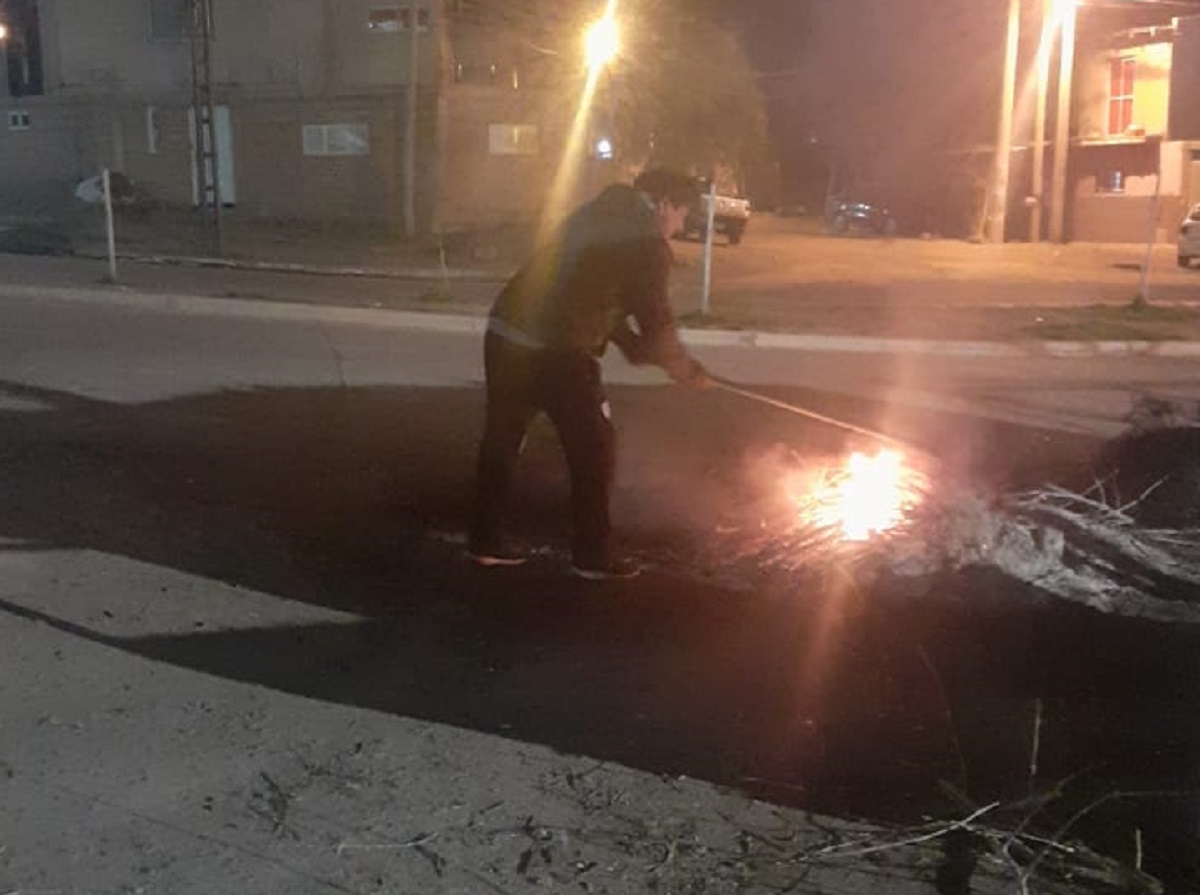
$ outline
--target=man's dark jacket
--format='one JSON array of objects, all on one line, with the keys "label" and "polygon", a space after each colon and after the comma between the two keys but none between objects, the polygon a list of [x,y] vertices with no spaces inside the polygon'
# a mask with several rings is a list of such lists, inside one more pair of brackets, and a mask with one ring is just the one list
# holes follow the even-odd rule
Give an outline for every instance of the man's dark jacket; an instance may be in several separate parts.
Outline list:
[{"label": "man's dark jacket", "polygon": [[[492,308],[489,329],[521,346],[554,351],[577,351],[599,356],[612,340],[633,363],[656,363],[677,379],[686,379],[695,364],[679,341],[667,291],[672,253],[660,230],[654,205],[646,195],[626,185],[613,185],[572,213],[552,238],[538,248],[530,261],[506,284]],[[631,316],[636,324],[636,333],[628,324]]]}]

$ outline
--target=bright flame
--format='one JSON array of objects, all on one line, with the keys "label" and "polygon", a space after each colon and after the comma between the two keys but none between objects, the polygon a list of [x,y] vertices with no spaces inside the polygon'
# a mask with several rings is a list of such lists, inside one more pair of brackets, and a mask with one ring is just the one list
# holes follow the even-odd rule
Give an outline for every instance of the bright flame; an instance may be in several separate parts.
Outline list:
[{"label": "bright flame", "polygon": [[895,527],[918,499],[920,490],[916,474],[905,467],[903,455],[895,451],[883,450],[873,455],[857,452],[851,454],[845,464],[833,470],[827,470],[814,485],[810,477],[806,485],[796,480],[789,489],[805,523],[821,528],[838,529],[844,541],[861,542]]},{"label": "bright flame", "polygon": [[902,475],[902,457],[895,451],[884,451],[872,457],[856,452],[850,456],[847,466],[847,476],[841,484],[838,496],[838,509],[844,537],[852,541],[865,541],[873,534],[888,530],[900,520],[903,506]]}]

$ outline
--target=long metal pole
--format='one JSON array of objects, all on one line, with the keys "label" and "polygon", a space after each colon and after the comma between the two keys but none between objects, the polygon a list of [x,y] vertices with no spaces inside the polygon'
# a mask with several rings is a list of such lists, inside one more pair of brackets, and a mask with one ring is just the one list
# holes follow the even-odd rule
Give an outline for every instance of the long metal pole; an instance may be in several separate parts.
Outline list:
[{"label": "long metal pole", "polygon": [[190,54],[191,70],[193,143],[195,188],[197,203],[204,228],[207,232],[209,215],[206,182],[206,165],[204,149],[204,129],[202,115],[201,65],[200,28],[200,5],[204,0],[192,0],[193,25],[190,34]]},{"label": "long metal pole", "polygon": [[1036,63],[1036,97],[1032,154],[1031,195],[1034,200],[1029,209],[1029,239],[1031,243],[1041,242],[1042,234],[1042,223],[1044,211],[1044,176],[1049,70],[1051,50],[1055,32],[1053,18],[1053,0],[1042,0],[1042,27]]},{"label": "long metal pole", "polygon": [[1149,289],[1151,268],[1153,260],[1153,249],[1156,241],[1158,217],[1161,195],[1161,149],[1158,165],[1159,169],[1155,175],[1155,189],[1151,203],[1147,228],[1146,244],[1143,262],[1141,268],[1141,279],[1138,297],[1142,303],[1149,302]]},{"label": "long metal pole", "polygon": [[8,26],[0,23],[0,98],[8,98],[11,94],[11,87],[8,74],[7,51],[7,45],[10,34]]},{"label": "long metal pole", "polygon": [[[431,0],[429,19],[431,50],[426,54],[432,58],[433,66],[432,72],[433,112],[427,144],[431,146],[426,165],[427,181],[431,186],[432,192],[429,208],[429,230],[442,239],[442,205],[445,170],[442,155],[445,141],[447,76],[447,61],[450,57],[448,38],[446,0]],[[444,268],[444,242],[442,250]]]},{"label": "long metal pole", "polygon": [[102,173],[102,179],[106,229],[106,238],[108,265],[108,282],[117,283],[117,270],[114,221],[110,170],[106,166]]},{"label": "long metal pole", "polygon": [[1003,243],[1005,239],[1012,147],[1013,112],[1020,24],[1020,0],[1009,0],[1007,34],[1002,93],[999,114],[994,180],[992,225],[990,235],[991,242]]},{"label": "long metal pole", "polygon": [[203,17],[201,25],[202,29],[204,78],[206,89],[206,101],[208,122],[209,158],[211,172],[215,250],[218,255],[223,253],[222,197],[220,187],[220,179],[219,150],[215,109],[212,91],[212,29],[211,0],[201,0]]},{"label": "long metal pole", "polygon": [[1056,116],[1056,126],[1049,237],[1052,242],[1061,243],[1065,241],[1065,211],[1070,131],[1072,82],[1073,74],[1077,9],[1074,3],[1063,3],[1061,33],[1061,53]]},{"label": "long metal pole", "polygon": [[780,410],[870,438],[875,441],[895,447],[913,451],[932,457],[928,452],[902,440],[868,428],[862,427],[792,404],[750,390],[730,381],[710,376],[711,381],[715,387],[732,394],[770,406]]},{"label": "long metal pole", "polygon": [[701,315],[707,317],[710,311],[712,258],[716,197],[716,181],[715,176],[711,179],[705,212],[705,223],[703,258],[701,307]]},{"label": "long metal pole", "polygon": [[417,138],[418,116],[417,112],[419,65],[419,7],[416,0],[410,0],[409,13],[409,67],[406,97],[403,172],[403,188],[402,207],[404,234],[407,239],[413,239],[416,234],[415,205]]}]

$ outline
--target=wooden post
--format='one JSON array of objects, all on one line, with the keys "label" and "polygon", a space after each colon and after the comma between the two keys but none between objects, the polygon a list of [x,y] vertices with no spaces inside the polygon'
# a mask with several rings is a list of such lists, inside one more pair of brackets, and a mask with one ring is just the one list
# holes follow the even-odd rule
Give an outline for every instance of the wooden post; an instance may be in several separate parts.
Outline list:
[{"label": "wooden post", "polygon": [[1065,213],[1070,131],[1072,82],[1074,63],[1076,18],[1076,8],[1074,2],[1065,2],[1061,17],[1061,51],[1052,187],[1052,199],[1049,232],[1050,242],[1061,243],[1065,241]]},{"label": "wooden post", "polygon": [[1012,148],[1013,114],[1018,47],[1020,27],[1020,0],[1009,0],[1007,35],[1002,94],[1000,104],[993,190],[992,223],[989,235],[991,242],[1002,244],[1005,240]]},{"label": "wooden post", "polygon": [[420,63],[419,58],[419,5],[417,0],[409,0],[409,67],[406,97],[403,170],[403,195],[402,200],[404,236],[411,241],[416,235],[415,191],[416,187],[418,110],[419,95],[418,84]]},{"label": "wooden post", "polygon": [[1045,205],[1044,188],[1044,174],[1046,139],[1046,124],[1050,58],[1055,32],[1053,20],[1053,0],[1043,0],[1041,37],[1036,60],[1037,76],[1033,143],[1032,149],[1031,196],[1033,200],[1029,212],[1029,239],[1031,243],[1040,242],[1042,237],[1042,223]]}]

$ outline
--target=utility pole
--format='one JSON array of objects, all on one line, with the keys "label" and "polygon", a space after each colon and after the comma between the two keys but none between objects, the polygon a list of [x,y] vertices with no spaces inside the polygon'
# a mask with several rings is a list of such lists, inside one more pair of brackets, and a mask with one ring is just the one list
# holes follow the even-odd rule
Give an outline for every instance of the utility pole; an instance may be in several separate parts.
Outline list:
[{"label": "utility pole", "polygon": [[1020,22],[1020,0],[1009,0],[1006,48],[1004,67],[1002,96],[1000,105],[994,179],[992,224],[989,241],[1002,244],[1005,240],[1012,148],[1013,114]]},{"label": "utility pole", "polygon": [[1076,21],[1076,3],[1062,3],[1060,68],[1057,100],[1056,125],[1049,238],[1051,242],[1062,243],[1065,238],[1065,213],[1067,166],[1069,150],[1072,83],[1074,60]]},{"label": "utility pole", "polygon": [[196,186],[196,198],[205,230],[208,230],[209,213],[206,192],[206,168],[204,127],[200,111],[202,96],[201,73],[198,23],[200,16],[199,6],[202,0],[192,0],[192,25],[189,35],[192,99],[193,174]]},{"label": "utility pole", "polygon": [[6,98],[10,96],[11,90],[8,74],[7,49],[7,45],[10,34],[10,28],[8,23],[0,22],[0,98]]},{"label": "utility pole", "polygon": [[403,170],[403,190],[402,205],[404,236],[411,241],[416,235],[415,204],[418,113],[417,107],[419,98],[418,84],[420,63],[419,52],[419,6],[416,0],[410,0],[409,13],[409,67],[406,99]]},{"label": "utility pole", "polygon": [[215,107],[212,92],[212,33],[211,0],[192,0],[193,23],[191,39],[191,58],[194,124],[195,128],[197,193],[206,225],[211,221],[214,249],[219,256],[223,250],[222,205],[220,186]]},{"label": "utility pole", "polygon": [[1041,241],[1044,204],[1044,175],[1049,67],[1052,41],[1054,33],[1053,20],[1053,0],[1043,0],[1041,36],[1036,61],[1036,92],[1031,180],[1031,196],[1033,200],[1029,210],[1029,241],[1034,244]]},{"label": "utility pole", "polygon": [[443,182],[445,170],[442,159],[447,112],[446,99],[447,84],[449,80],[447,67],[452,57],[449,47],[446,0],[430,0],[431,6],[429,16],[434,72],[432,83],[434,112],[431,127],[433,146],[426,167],[428,181],[432,186],[432,200],[430,206],[429,231],[437,234],[440,243],[442,238]]}]

